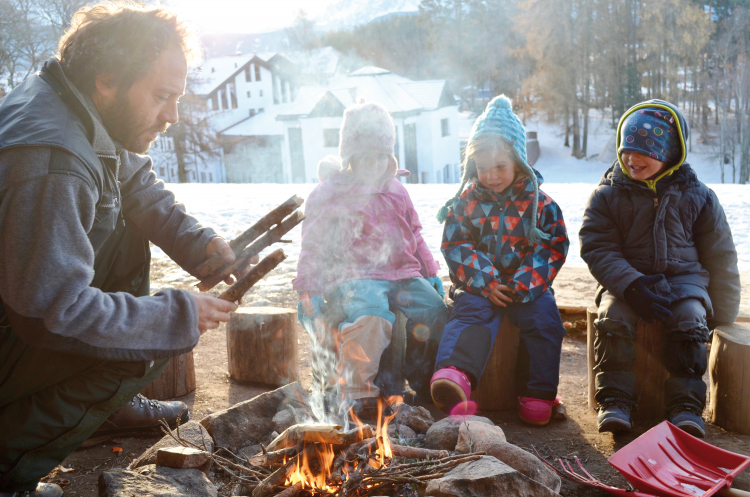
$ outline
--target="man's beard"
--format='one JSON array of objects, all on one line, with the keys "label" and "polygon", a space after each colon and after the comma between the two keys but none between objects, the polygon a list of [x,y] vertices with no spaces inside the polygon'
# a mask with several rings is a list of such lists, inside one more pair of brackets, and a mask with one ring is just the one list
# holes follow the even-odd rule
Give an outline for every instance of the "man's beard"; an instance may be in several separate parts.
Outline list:
[{"label": "man's beard", "polygon": [[125,150],[136,153],[143,154],[148,151],[153,141],[146,135],[151,132],[164,133],[168,127],[168,123],[148,127],[148,123],[136,113],[126,93],[118,94],[112,105],[101,114],[103,122],[111,138],[120,143]]}]

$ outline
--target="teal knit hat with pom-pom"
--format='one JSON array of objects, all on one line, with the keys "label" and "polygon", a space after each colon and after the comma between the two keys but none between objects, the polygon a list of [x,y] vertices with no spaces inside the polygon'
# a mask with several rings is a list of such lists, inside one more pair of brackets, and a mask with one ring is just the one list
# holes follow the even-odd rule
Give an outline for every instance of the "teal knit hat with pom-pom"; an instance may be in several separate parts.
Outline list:
[{"label": "teal knit hat with pom-pom", "polygon": [[[498,135],[505,141],[512,145],[521,162],[520,166],[533,183],[534,187],[534,206],[538,205],[539,191],[538,180],[536,174],[527,161],[526,140],[525,128],[520,120],[512,111],[512,102],[504,95],[499,95],[489,102],[484,112],[477,119],[472,128],[469,143],[484,135]],[[440,209],[437,215],[438,222],[443,223],[460,196],[466,184],[471,178],[469,168],[465,167],[463,173],[462,182],[456,195],[445,203]],[[543,239],[549,239],[549,235],[538,229],[538,210],[534,209],[534,227],[527,235],[527,239],[535,244]]]}]

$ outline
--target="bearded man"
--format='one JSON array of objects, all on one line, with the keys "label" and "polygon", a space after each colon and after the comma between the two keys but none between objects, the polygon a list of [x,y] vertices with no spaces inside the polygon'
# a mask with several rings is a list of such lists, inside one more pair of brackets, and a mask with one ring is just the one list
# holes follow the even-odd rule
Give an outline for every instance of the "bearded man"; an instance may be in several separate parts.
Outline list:
[{"label": "bearded man", "polygon": [[19,495],[46,497],[62,495],[61,487],[38,482],[86,439],[152,426],[161,418],[176,422],[185,404],[148,401],[137,394],[160,374],[171,357],[193,350],[201,334],[227,320],[237,305],[190,291],[164,290],[149,296],[150,240],[190,273],[217,251],[229,263],[235,259],[228,243],[194,219],[156,177],[146,152],[159,135],[178,120],[177,101],[184,92],[188,65],[195,54],[194,39],[179,18],[167,10],[106,2],[82,9],[74,15],[71,27],[59,42],[59,54],[0,101],[0,447],[0,496]]}]

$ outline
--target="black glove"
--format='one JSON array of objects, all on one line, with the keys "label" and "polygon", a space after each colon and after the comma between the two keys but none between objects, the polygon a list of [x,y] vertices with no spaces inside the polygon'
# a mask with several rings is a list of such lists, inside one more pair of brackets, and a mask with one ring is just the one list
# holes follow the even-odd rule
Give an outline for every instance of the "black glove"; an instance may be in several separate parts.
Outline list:
[{"label": "black glove", "polygon": [[664,275],[659,274],[657,275],[643,276],[637,279],[627,287],[624,293],[625,299],[635,313],[651,324],[654,320],[663,321],[672,316],[672,312],[668,308],[670,300],[662,297],[651,291],[649,288],[666,279]]}]

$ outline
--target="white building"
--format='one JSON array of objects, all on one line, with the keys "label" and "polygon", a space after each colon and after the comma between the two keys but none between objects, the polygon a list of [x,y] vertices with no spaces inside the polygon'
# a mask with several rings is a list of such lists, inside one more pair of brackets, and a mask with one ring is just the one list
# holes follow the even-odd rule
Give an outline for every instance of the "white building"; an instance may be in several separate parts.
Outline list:
[{"label": "white building", "polygon": [[253,180],[271,176],[286,182],[316,182],[317,163],[327,154],[338,154],[339,130],[345,108],[362,99],[383,104],[393,117],[397,135],[395,154],[401,167],[410,170],[412,174],[408,181],[415,183],[443,183],[459,181],[458,168],[460,161],[457,105],[445,80],[413,81],[377,67],[366,67],[350,74],[332,78],[328,85],[300,87],[295,93],[294,101],[253,115],[222,131],[222,136],[233,144],[231,153],[226,149],[227,175],[232,182],[229,171],[244,164],[248,172],[241,181]]}]

